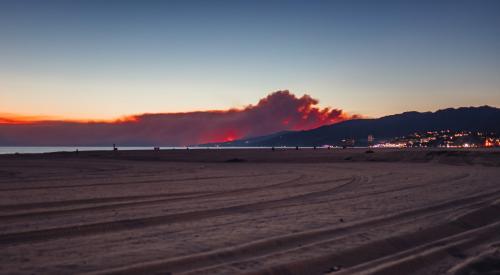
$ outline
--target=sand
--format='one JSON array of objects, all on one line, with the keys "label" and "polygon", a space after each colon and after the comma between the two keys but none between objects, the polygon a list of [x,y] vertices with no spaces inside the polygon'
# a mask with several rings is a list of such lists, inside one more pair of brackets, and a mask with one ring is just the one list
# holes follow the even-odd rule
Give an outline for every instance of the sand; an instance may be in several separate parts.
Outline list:
[{"label": "sand", "polygon": [[263,149],[259,150],[194,150],[91,152],[0,156],[0,274],[341,274],[470,274],[500,271],[500,152],[496,150],[408,150],[380,149],[368,154],[365,149],[324,149],[278,150]]}]

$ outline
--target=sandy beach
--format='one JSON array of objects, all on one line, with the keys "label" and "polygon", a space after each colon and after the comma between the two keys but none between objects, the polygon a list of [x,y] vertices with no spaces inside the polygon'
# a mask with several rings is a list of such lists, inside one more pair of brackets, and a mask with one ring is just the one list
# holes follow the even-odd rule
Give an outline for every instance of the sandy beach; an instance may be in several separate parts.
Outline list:
[{"label": "sandy beach", "polygon": [[367,149],[209,150],[185,150],[93,152],[7,155],[0,156],[0,274],[358,274],[476,274],[500,270],[500,150],[377,149],[367,154]]}]

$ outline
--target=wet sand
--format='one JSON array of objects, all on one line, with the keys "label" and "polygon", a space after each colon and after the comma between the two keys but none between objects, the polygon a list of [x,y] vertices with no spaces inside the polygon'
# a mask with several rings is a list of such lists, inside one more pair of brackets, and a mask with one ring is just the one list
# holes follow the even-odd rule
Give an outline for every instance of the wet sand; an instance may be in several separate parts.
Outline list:
[{"label": "wet sand", "polygon": [[379,149],[367,154],[366,149],[236,150],[200,150],[94,152],[10,155],[0,156],[0,274],[340,274],[472,274],[500,269],[500,150],[411,150]]}]

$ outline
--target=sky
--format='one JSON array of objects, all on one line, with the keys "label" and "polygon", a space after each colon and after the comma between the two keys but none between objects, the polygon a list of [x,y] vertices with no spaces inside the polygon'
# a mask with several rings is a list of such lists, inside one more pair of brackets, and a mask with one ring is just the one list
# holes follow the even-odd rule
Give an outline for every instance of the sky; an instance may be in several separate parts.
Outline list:
[{"label": "sky", "polygon": [[491,0],[449,1],[237,1],[138,1],[86,0],[48,1],[2,0],[0,4],[0,115],[49,118],[69,120],[110,120],[126,116],[148,113],[171,113],[240,108],[258,104],[259,100],[276,91],[289,90],[298,97],[307,94],[320,101],[318,105],[368,117],[376,117],[413,110],[430,111],[450,107],[488,105],[500,107],[500,1]]}]

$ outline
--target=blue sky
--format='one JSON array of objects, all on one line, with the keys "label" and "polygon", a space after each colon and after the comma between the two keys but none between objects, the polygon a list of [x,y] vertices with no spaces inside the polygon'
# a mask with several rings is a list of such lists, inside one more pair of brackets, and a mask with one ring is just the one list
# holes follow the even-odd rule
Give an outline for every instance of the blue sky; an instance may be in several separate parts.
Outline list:
[{"label": "blue sky", "polygon": [[500,107],[500,1],[495,1],[195,1],[9,1],[0,1],[0,113],[13,113],[31,115],[50,115],[68,118],[113,118],[128,114],[221,109],[255,104],[259,99],[276,90],[287,89],[297,94],[307,93],[320,100],[320,104],[374,117],[410,110],[428,111],[446,107],[488,105]]}]

